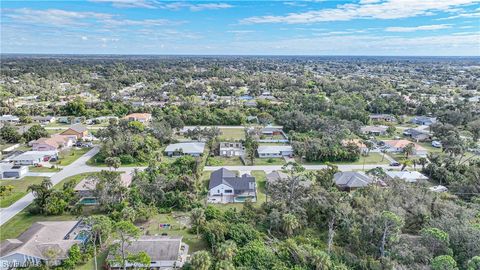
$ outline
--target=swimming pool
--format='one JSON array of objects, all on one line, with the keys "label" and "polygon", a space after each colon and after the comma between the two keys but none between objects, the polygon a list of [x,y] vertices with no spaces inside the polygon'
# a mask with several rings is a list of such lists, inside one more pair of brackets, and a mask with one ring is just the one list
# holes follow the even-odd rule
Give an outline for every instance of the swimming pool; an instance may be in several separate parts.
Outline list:
[{"label": "swimming pool", "polygon": [[248,199],[254,200],[253,199],[253,197],[249,196],[239,196],[235,198],[234,197],[234,202],[244,202]]},{"label": "swimming pool", "polygon": [[97,205],[98,203],[97,199],[93,197],[86,197],[82,198],[78,203],[80,204],[87,205]]},{"label": "swimming pool", "polygon": [[88,233],[84,232],[86,231],[81,231],[75,238],[75,240],[79,240],[83,243],[84,243],[88,240],[89,236]]}]

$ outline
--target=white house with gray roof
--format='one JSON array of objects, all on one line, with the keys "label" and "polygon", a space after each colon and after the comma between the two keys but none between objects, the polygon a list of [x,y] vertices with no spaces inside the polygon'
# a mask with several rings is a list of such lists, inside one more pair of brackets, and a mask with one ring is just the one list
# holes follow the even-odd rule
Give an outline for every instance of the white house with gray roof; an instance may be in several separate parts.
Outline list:
[{"label": "white house with gray roof", "polygon": [[256,201],[256,188],[255,177],[248,174],[244,174],[239,176],[234,172],[226,169],[222,168],[218,170],[211,173],[209,185],[208,201],[212,203],[222,203],[243,202],[247,199],[251,199],[252,201]]},{"label": "white house with gray roof", "polygon": [[337,187],[341,190],[348,191],[353,190],[359,188],[365,187],[373,183],[373,180],[363,172],[346,171],[344,172],[337,172],[334,176],[334,180]]},{"label": "white house with gray roof", "polygon": [[260,158],[271,158],[289,156],[293,156],[293,150],[292,146],[288,145],[260,145],[257,150],[258,156]]},{"label": "white house with gray roof", "polygon": [[196,157],[200,156],[203,154],[205,147],[205,143],[203,142],[184,142],[180,143],[177,143],[168,145],[164,151],[166,155],[171,156],[177,156],[188,155]]}]

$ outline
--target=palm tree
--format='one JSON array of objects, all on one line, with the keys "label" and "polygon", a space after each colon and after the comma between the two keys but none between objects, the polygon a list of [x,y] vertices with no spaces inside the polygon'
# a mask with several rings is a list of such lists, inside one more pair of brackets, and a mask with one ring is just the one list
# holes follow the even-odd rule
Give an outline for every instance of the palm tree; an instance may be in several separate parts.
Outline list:
[{"label": "palm tree", "polygon": [[237,246],[235,242],[231,240],[229,240],[224,242],[219,245],[218,246],[216,250],[216,257],[222,260],[228,260],[228,261],[232,260],[235,255],[237,251]]},{"label": "palm tree", "polygon": [[427,160],[425,157],[421,157],[418,159],[418,163],[422,166],[422,172],[425,168],[425,164],[426,165],[428,161]]},{"label": "palm tree", "polygon": [[314,265],[316,270],[328,270],[333,269],[333,265],[331,260],[328,254],[322,251],[315,251],[313,255],[312,253],[312,262]]},{"label": "palm tree", "polygon": [[297,219],[294,215],[290,214],[284,214],[282,219],[283,223],[283,229],[287,236],[291,236],[294,232],[300,225]]},{"label": "palm tree", "polygon": [[195,208],[191,210],[190,219],[191,223],[196,229],[196,233],[198,239],[200,226],[204,224],[205,222],[205,214],[204,209],[200,208]]},{"label": "palm tree", "polygon": [[413,154],[415,150],[415,144],[411,143],[407,144],[403,149],[403,153],[405,154],[406,159],[410,158],[408,157]]},{"label": "palm tree", "polygon": [[191,260],[192,269],[201,270],[208,270],[212,264],[212,260],[210,254],[206,251],[198,251],[193,254]]},{"label": "palm tree", "polygon": [[408,166],[412,165],[413,162],[411,161],[413,160],[405,159],[400,162],[402,165],[401,171],[402,171]]}]

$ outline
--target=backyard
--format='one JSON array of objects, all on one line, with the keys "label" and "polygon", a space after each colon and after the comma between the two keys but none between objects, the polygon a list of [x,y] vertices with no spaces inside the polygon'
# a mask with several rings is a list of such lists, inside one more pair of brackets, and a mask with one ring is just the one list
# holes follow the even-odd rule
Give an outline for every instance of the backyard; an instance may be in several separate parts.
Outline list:
[{"label": "backyard", "polygon": [[56,162],[51,162],[54,164],[65,166],[69,165],[75,161],[90,150],[92,149],[90,148],[74,148],[70,149],[67,149],[60,152],[59,156],[59,160]]}]

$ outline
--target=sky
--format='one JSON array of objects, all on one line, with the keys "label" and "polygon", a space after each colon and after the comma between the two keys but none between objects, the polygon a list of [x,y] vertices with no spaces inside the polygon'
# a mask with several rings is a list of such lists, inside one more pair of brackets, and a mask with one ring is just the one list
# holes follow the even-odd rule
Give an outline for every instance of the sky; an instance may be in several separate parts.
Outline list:
[{"label": "sky", "polygon": [[0,51],[4,53],[81,54],[156,54],[219,55],[360,55],[423,56],[480,56],[480,0],[371,0],[339,1],[320,0],[298,1],[292,0],[278,1],[218,1],[114,0],[44,1],[1,0],[1,36]]}]

